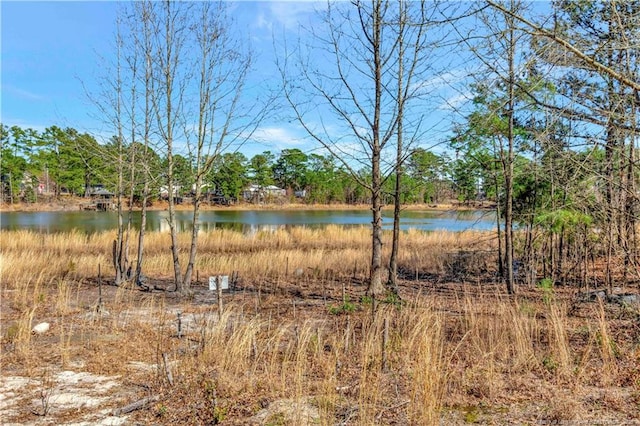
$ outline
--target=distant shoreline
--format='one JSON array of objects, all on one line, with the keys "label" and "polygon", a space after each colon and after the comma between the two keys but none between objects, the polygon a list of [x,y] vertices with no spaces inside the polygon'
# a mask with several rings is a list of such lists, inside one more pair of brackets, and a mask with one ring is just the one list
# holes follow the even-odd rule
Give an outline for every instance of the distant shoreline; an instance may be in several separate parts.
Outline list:
[{"label": "distant shoreline", "polygon": [[[201,204],[201,211],[230,210],[370,210],[370,204],[318,204],[290,203],[281,203],[262,204],[240,203],[228,206],[218,205]],[[13,204],[5,203],[0,204],[0,212],[45,212],[68,211],[80,211],[82,205],[88,202],[86,198],[67,197],[57,200],[34,203],[26,203],[22,202]],[[484,210],[493,208],[493,203],[487,202],[467,205],[461,204],[456,201],[448,201],[443,203],[433,204],[415,204],[403,205],[403,210],[436,211],[465,210]],[[155,211],[168,209],[168,203],[164,201],[156,201],[147,209]],[[190,203],[176,205],[176,210],[191,210],[192,206]],[[383,210],[393,209],[393,205],[384,205]],[[140,207],[136,206],[133,211],[141,211]],[[123,210],[129,209],[124,205]]]}]

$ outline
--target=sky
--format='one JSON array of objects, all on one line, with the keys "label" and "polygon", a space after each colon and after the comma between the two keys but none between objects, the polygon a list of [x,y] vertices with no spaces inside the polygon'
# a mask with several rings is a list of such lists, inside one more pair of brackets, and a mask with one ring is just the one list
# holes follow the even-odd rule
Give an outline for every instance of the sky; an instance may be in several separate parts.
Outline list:
[{"label": "sky", "polygon": [[91,80],[97,71],[96,62],[98,52],[105,51],[110,43],[115,15],[115,2],[52,2],[0,2],[2,59],[1,73],[1,120],[6,125],[14,125],[42,130],[52,125],[67,126],[90,129],[96,127],[87,115],[87,99],[84,95],[83,84],[91,84]]},{"label": "sky", "polygon": [[[115,22],[118,4],[112,1],[42,1],[0,1],[1,25],[1,67],[0,120],[3,124],[41,131],[50,126],[69,127],[93,134],[99,139],[105,140],[114,133],[101,117],[91,99],[91,94],[99,92],[99,82],[105,71],[104,64],[112,59]],[[242,36],[249,38],[256,56],[254,81],[276,83],[278,78],[274,57],[274,37],[281,37],[291,44],[299,35],[299,25],[309,25],[318,19],[313,10],[323,3],[293,1],[281,2],[259,2],[241,1],[233,5],[232,12]],[[302,128],[286,116],[286,112],[267,118],[256,132],[259,143],[247,147],[247,157],[266,150],[274,152],[287,148],[300,148],[306,151],[314,149],[314,144],[308,140]],[[463,93],[449,93],[448,99],[458,102]],[[423,83],[427,87],[445,84],[433,81]],[[433,113],[430,118],[436,123],[444,120]],[[450,70],[448,76],[456,78],[456,70]],[[446,108],[439,108],[441,115],[446,112]],[[436,137],[442,137],[444,126]]]}]

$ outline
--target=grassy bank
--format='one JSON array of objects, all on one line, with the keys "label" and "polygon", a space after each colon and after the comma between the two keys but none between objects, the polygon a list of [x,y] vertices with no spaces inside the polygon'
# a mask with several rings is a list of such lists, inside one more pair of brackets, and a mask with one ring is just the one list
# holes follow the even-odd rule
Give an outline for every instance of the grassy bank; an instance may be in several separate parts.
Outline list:
[{"label": "grassy bank", "polygon": [[[336,424],[357,425],[392,424],[528,424],[544,422],[629,423],[640,421],[639,318],[637,307],[578,300],[573,289],[521,288],[518,297],[507,297],[494,278],[494,238],[482,233],[407,232],[403,237],[400,265],[402,302],[390,299],[379,303],[376,312],[365,295],[370,236],[367,228],[328,227],[324,230],[298,229],[247,235],[223,230],[202,234],[194,297],[184,301],[171,292],[168,235],[149,234],[144,269],[156,291],[148,292],[109,285],[112,232],[87,236],[80,233],[42,235],[26,232],[2,232],[2,360],[4,400],[0,416],[7,421],[35,424],[106,420],[150,424]],[[79,408],[61,403],[72,386],[61,379],[63,371],[88,374],[110,385]],[[207,276],[235,271],[240,275],[236,292],[223,294],[222,309],[206,286]],[[51,323],[50,332],[34,336],[30,329],[42,320]],[[142,404],[128,414],[118,410],[135,400]],[[9,381],[23,384],[19,392],[6,388]],[[189,237],[181,235],[185,254]]]}]

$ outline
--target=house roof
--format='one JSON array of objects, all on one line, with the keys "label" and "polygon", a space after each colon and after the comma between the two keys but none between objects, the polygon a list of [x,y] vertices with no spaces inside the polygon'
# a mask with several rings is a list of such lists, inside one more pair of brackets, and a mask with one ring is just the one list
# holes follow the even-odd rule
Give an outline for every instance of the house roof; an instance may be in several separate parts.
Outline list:
[{"label": "house roof", "polygon": [[252,184],[246,189],[252,191],[258,190],[273,191],[278,191],[283,189],[273,185],[261,186],[256,184]]},{"label": "house roof", "polygon": [[103,188],[101,188],[93,191],[90,195],[114,195],[113,193]]}]

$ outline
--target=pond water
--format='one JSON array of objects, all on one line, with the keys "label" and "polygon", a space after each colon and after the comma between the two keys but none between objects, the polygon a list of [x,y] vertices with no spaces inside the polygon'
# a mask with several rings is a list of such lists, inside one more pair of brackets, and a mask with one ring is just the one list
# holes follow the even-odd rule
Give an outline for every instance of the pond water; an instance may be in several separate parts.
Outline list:
[{"label": "pond water", "polygon": [[[333,224],[345,226],[368,226],[371,222],[371,213],[367,210],[218,210],[200,212],[200,229],[204,231],[222,228],[233,229],[247,233],[255,232],[259,230],[284,228],[294,226],[321,227]],[[59,211],[57,212],[0,212],[0,230],[12,230],[25,229],[46,233],[64,232],[75,230],[90,233],[117,229],[117,214],[113,212],[75,211]],[[492,212],[476,211],[404,211],[401,216],[401,229],[406,230],[412,228],[423,230],[447,230],[457,232],[467,230],[490,230],[495,228],[495,217]],[[148,212],[146,230],[151,231],[168,231],[168,211],[152,211]],[[192,213],[185,211],[177,211],[176,216],[179,231],[188,231],[191,225]],[[383,211],[383,229],[391,229],[393,222],[391,211]],[[134,212],[133,223],[134,227],[140,227],[140,212]]]}]

